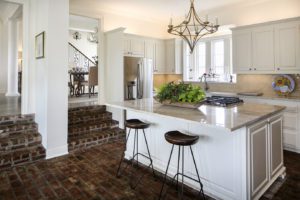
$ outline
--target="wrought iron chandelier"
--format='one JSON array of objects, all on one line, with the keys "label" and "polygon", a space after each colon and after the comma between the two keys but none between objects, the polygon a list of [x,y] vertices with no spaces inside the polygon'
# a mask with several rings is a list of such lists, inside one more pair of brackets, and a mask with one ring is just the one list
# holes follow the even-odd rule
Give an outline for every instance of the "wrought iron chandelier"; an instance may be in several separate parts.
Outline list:
[{"label": "wrought iron chandelier", "polygon": [[194,0],[190,0],[191,4],[189,12],[186,16],[184,21],[180,24],[176,26],[172,26],[172,19],[171,17],[170,23],[168,27],[168,33],[182,37],[184,41],[186,41],[189,46],[190,50],[190,53],[193,53],[193,51],[199,39],[206,35],[214,33],[218,30],[219,26],[218,24],[218,20],[216,17],[216,23],[214,24],[209,22],[208,19],[207,14],[205,21],[202,21],[198,15],[197,14],[194,5]]}]

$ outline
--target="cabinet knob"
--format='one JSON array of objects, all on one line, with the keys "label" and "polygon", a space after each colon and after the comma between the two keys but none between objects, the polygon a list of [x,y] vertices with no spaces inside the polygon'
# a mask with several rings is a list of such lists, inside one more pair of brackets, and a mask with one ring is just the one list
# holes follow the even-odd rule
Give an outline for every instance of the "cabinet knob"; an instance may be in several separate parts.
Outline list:
[{"label": "cabinet knob", "polygon": [[281,68],[277,68],[278,72],[280,69]]},{"label": "cabinet knob", "polygon": [[251,69],[253,68],[249,68],[249,71],[253,70]]},{"label": "cabinet knob", "polygon": [[253,69],[256,70],[256,68]]}]

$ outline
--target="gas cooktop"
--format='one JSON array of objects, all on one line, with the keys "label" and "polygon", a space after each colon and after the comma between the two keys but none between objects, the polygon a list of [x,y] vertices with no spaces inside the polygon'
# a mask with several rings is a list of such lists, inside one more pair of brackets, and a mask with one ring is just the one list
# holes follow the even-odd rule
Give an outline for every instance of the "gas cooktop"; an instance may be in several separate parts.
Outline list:
[{"label": "gas cooktop", "polygon": [[243,101],[243,100],[237,97],[233,97],[217,96],[210,96],[212,97],[207,97],[205,105],[206,103],[206,105],[210,105],[217,106],[226,107],[239,104],[244,102]]}]

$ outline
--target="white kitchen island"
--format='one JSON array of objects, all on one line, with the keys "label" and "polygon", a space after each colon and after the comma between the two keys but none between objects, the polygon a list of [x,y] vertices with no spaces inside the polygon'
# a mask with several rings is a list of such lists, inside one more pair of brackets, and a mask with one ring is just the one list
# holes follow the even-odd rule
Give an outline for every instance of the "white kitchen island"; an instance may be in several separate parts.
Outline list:
[{"label": "white kitchen island", "polygon": [[[199,135],[200,139],[196,144],[192,146],[195,156],[197,165],[202,182],[204,186],[204,193],[217,199],[230,199],[243,200],[258,199],[270,186],[278,177],[285,175],[285,168],[283,164],[282,133],[282,112],[285,107],[256,104],[241,104],[225,108],[206,105],[203,105],[197,109],[190,109],[168,106],[164,106],[152,99],[137,100],[109,103],[106,105],[115,109],[122,109],[127,119],[137,118],[151,123],[150,129],[146,129],[146,133],[152,158],[155,169],[161,172],[165,171],[172,145],[166,142],[164,135],[167,131],[178,130],[188,134]],[[196,179],[196,175],[190,152],[185,150],[185,173]],[[177,147],[174,151],[168,175],[172,176],[176,174],[177,160]],[[130,158],[132,154],[133,142],[133,134],[128,142],[125,157]],[[146,155],[146,148],[142,137],[140,137],[139,145],[139,150]],[[199,184],[193,182],[185,179],[185,183],[198,190]],[[146,164],[150,161],[138,158]]]}]

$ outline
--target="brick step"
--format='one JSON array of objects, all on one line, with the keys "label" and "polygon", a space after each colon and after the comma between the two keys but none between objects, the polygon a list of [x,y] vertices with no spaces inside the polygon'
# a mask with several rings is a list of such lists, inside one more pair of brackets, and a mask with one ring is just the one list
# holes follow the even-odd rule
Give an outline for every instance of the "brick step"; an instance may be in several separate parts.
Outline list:
[{"label": "brick step", "polygon": [[2,125],[0,125],[0,138],[9,136],[10,135],[19,134],[23,132],[36,132],[38,131],[38,127],[37,123],[33,122],[20,122],[16,124]]},{"label": "brick step", "polygon": [[9,137],[0,138],[0,154],[7,151],[14,150],[27,147],[30,147],[41,144],[42,140],[42,139],[41,135],[37,132],[29,132],[25,134],[11,135],[7,136]]},{"label": "brick step", "polygon": [[33,147],[28,147],[11,151],[7,151],[3,153],[0,153],[0,170],[4,170],[6,169],[17,165],[26,164],[39,160],[41,160],[45,159],[45,150],[44,148],[41,144]]},{"label": "brick step", "polygon": [[0,125],[9,125],[27,122],[34,122],[35,118],[35,115],[33,114],[28,114],[26,115],[12,115],[4,116],[0,116]]},{"label": "brick step", "polygon": [[73,136],[69,136],[68,140],[68,144],[69,152],[72,151],[89,148],[98,145],[100,145],[116,141],[123,140],[125,137],[125,132],[123,129],[117,128],[112,128],[114,129],[110,129],[102,131],[95,131],[82,135]]},{"label": "brick step", "polygon": [[96,113],[88,115],[69,116],[68,121],[68,125],[71,126],[82,123],[93,122],[99,122],[107,120],[111,120],[112,118],[112,113],[106,112],[104,113]]},{"label": "brick step", "polygon": [[95,122],[90,122],[82,124],[82,123],[71,126],[68,127],[68,130],[69,136],[72,135],[79,135],[92,132],[93,131],[98,131],[110,129],[116,128],[119,126],[117,121],[113,120],[105,120],[107,121]]},{"label": "brick step", "polygon": [[89,113],[101,113],[106,112],[106,106],[104,105],[89,105],[91,106],[87,106],[79,107],[69,108],[68,112],[69,116],[76,115],[85,115]]}]

